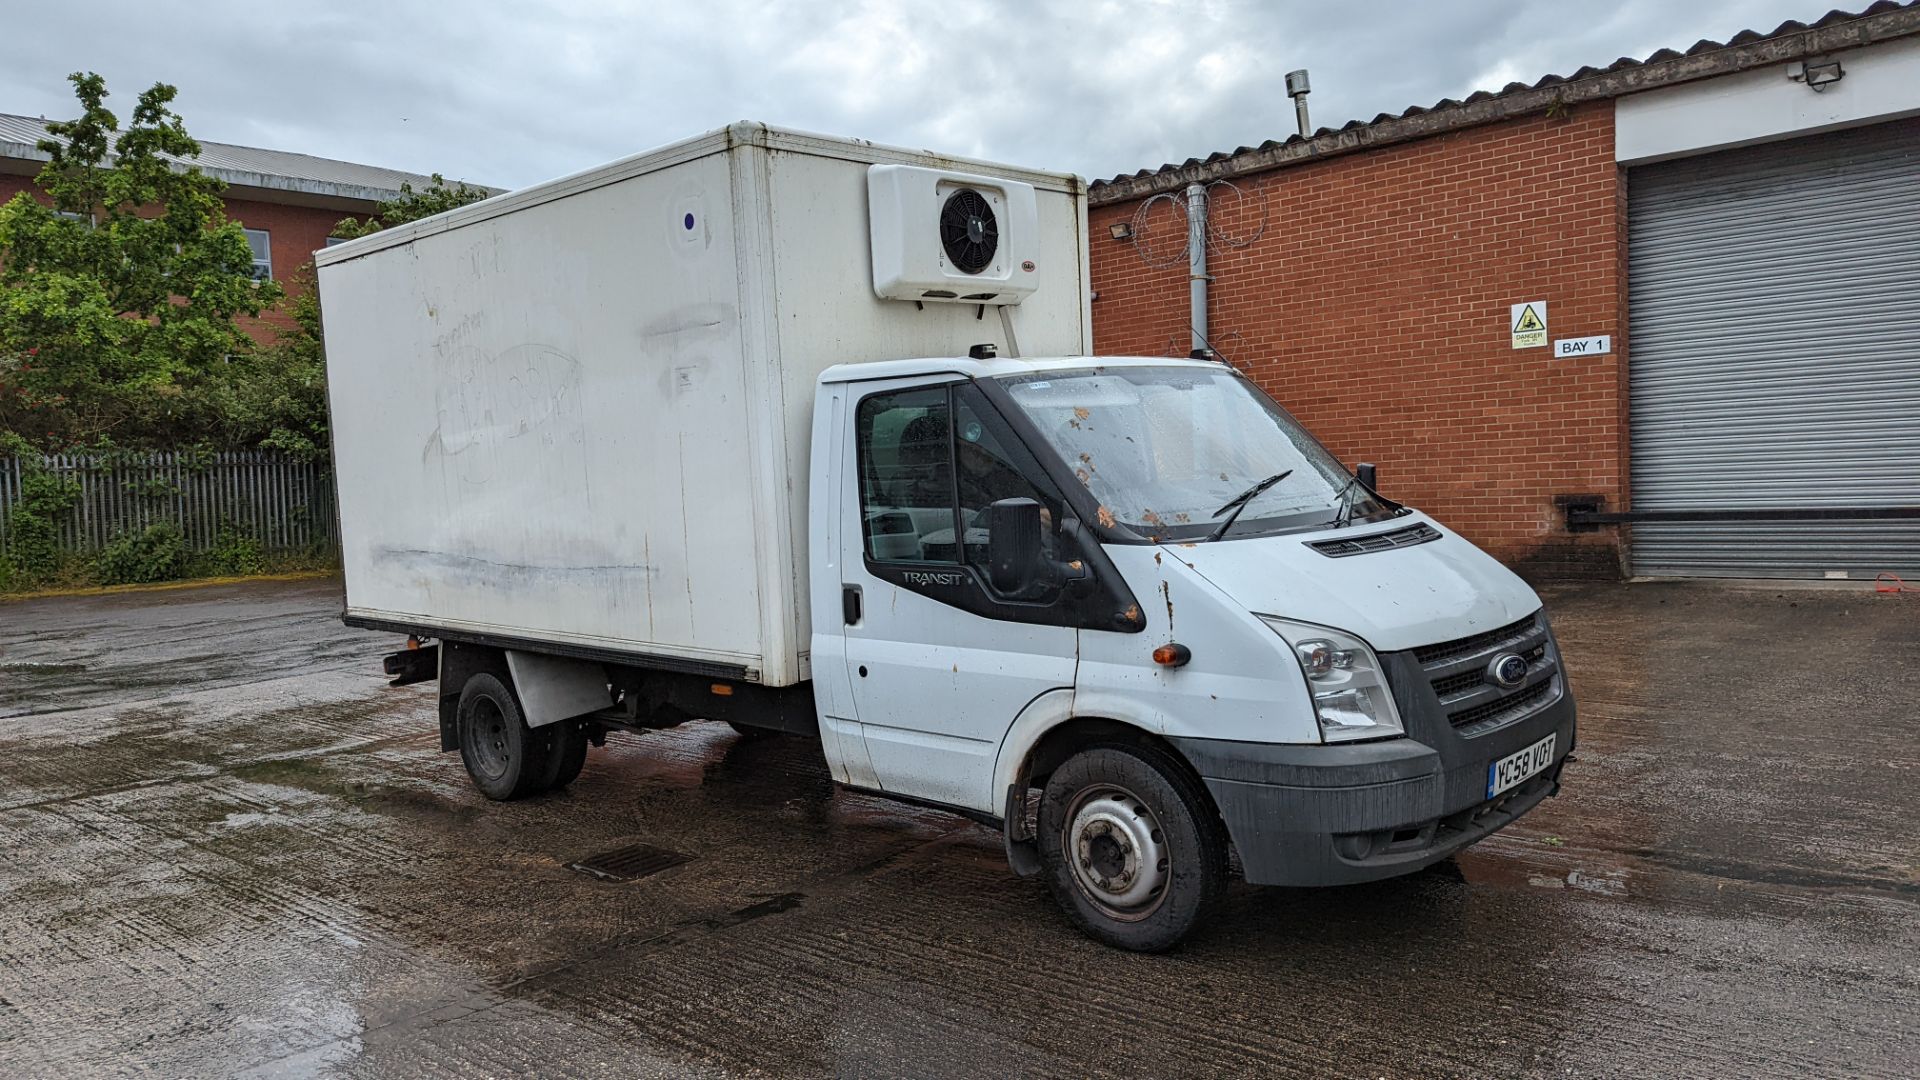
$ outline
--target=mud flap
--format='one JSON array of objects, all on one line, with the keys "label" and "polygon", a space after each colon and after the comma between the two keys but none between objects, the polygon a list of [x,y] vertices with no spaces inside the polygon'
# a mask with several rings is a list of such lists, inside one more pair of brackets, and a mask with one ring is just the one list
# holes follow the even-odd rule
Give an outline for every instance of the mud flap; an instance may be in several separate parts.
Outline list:
[{"label": "mud flap", "polygon": [[570,659],[508,649],[505,654],[514,690],[520,701],[527,725],[533,728],[613,707],[605,666],[597,662]]},{"label": "mud flap", "polygon": [[443,640],[438,648],[439,707],[438,712],[442,752],[456,752],[459,748],[457,725],[458,701],[467,681],[472,675],[482,672],[490,672],[510,681],[510,674],[500,650],[463,642]]},{"label": "mud flap", "polygon": [[1036,840],[1027,829],[1027,807],[1025,795],[1026,787],[1022,782],[1009,785],[1002,816],[1006,853],[1010,867],[1018,877],[1027,878],[1038,875],[1043,869]]}]

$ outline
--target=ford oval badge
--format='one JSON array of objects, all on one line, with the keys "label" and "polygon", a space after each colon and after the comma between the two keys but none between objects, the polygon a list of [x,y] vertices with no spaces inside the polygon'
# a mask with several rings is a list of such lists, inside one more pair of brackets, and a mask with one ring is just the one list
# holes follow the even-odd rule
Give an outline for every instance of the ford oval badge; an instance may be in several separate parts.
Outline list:
[{"label": "ford oval badge", "polygon": [[1524,657],[1512,653],[1503,653],[1493,658],[1487,669],[1487,677],[1498,686],[1511,689],[1518,686],[1525,681],[1530,666]]}]

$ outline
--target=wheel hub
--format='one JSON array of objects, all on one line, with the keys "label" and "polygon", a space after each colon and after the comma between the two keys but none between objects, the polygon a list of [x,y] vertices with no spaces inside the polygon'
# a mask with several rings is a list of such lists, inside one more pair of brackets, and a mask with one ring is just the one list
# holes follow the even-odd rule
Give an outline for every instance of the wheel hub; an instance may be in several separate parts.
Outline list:
[{"label": "wheel hub", "polygon": [[1074,876],[1092,900],[1117,913],[1137,913],[1157,905],[1168,879],[1169,863],[1162,832],[1148,807],[1129,793],[1115,788],[1091,791],[1082,797],[1068,826],[1067,838]]},{"label": "wheel hub", "polygon": [[477,705],[473,719],[475,757],[480,772],[490,779],[504,775],[508,767],[511,755],[508,747],[506,718],[503,712],[490,701],[481,701]]}]

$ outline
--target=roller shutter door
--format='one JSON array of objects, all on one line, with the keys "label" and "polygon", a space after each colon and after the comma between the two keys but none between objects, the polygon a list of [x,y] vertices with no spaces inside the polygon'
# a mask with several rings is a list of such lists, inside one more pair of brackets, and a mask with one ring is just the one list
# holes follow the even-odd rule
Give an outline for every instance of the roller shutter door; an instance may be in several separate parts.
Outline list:
[{"label": "roller shutter door", "polygon": [[[1628,176],[1631,461],[1635,510],[1920,505],[1920,121],[1901,122],[1634,168]],[[1631,551],[1635,573],[1654,576],[1867,577],[1888,569],[1920,582],[1920,520],[1840,523],[1650,523],[1633,526]]]}]

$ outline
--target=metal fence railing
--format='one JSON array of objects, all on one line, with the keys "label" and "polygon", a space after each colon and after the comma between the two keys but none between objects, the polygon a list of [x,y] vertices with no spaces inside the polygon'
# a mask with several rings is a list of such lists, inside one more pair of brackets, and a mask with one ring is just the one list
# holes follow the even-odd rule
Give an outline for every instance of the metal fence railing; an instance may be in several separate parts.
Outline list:
[{"label": "metal fence railing", "polygon": [[[39,459],[40,467],[75,482],[80,497],[57,521],[61,549],[77,553],[97,551],[118,535],[168,520],[180,528],[191,550],[206,550],[225,529],[253,539],[266,551],[286,551],[333,545],[338,535],[331,473],[325,462],[297,460],[263,452],[205,453],[160,452],[143,454],[50,454]],[[22,460],[0,457],[0,553],[7,549],[10,519],[22,493]]]}]

